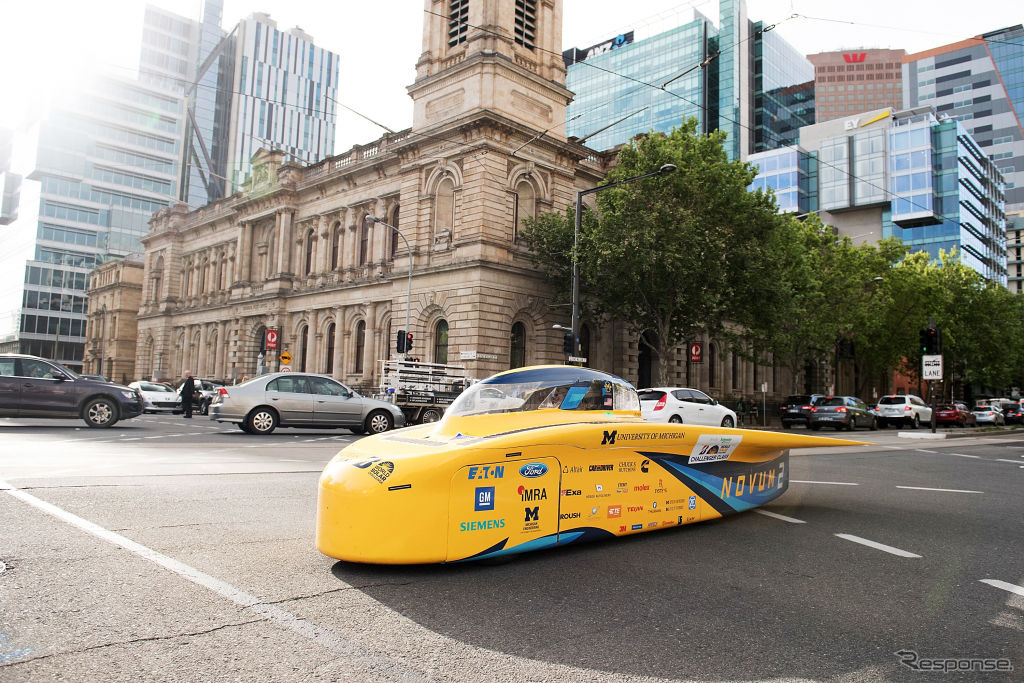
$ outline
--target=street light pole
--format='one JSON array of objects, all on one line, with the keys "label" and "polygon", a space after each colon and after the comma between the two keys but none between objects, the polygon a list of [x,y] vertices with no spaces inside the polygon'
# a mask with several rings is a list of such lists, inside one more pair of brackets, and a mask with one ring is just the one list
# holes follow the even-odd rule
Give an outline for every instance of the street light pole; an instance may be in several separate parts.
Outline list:
[{"label": "street light pole", "polygon": [[[408,335],[410,331],[409,327],[411,303],[411,284],[413,268],[413,255],[408,241],[404,235],[398,228],[387,223],[384,220],[368,214],[367,218],[372,222],[380,224],[393,230],[403,241],[406,247],[409,259],[409,269],[407,285],[407,305],[405,325],[406,334]],[[400,361],[406,360],[406,353],[402,352]]]},{"label": "street light pole", "polygon": [[577,344],[579,329],[579,272],[578,246],[582,223],[582,200],[585,195],[595,193],[649,177],[670,173],[676,170],[676,166],[672,164],[664,164],[657,171],[640,175],[605,185],[601,185],[589,189],[578,191],[576,200],[575,213],[574,242],[573,249],[571,333],[573,337],[573,350],[574,354],[578,351]]}]

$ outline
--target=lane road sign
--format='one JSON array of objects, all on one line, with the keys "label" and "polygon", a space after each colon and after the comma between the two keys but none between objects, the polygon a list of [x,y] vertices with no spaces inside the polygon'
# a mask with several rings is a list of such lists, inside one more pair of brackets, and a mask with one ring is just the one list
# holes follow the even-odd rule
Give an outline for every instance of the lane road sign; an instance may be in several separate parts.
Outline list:
[{"label": "lane road sign", "polygon": [[281,353],[279,357],[282,364],[288,365],[292,359],[292,355],[286,350]]}]

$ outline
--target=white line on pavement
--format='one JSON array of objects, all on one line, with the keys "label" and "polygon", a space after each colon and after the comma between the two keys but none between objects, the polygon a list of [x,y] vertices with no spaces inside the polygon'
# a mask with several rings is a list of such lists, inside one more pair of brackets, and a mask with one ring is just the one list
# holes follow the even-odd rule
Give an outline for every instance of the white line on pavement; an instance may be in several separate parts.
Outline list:
[{"label": "white line on pavement", "polygon": [[968,458],[976,459],[980,459],[980,456],[968,454],[954,453],[948,453],[951,455]]},{"label": "white line on pavement", "polygon": [[1015,464],[1019,464],[1021,462],[1018,460],[1016,461],[1008,459],[996,459],[993,461],[999,462],[1003,462]]},{"label": "white line on pavement", "polygon": [[351,656],[359,654],[359,648],[344,638],[274,605],[264,604],[259,597],[243,591],[210,575],[107,529],[18,489],[0,479],[0,490],[4,490],[10,495],[44,512],[105,541],[121,547],[225,598],[279,625],[337,652]]},{"label": "white line on pavement", "polygon": [[806,523],[805,521],[764,510],[754,510],[759,514],[784,521],[795,524],[802,524]]},{"label": "white line on pavement", "polygon": [[1019,595],[1024,596],[1024,586],[1021,586],[998,580],[992,579],[982,579],[981,582],[1006,591]]},{"label": "white line on pavement", "polygon": [[937,454],[937,451],[921,449],[916,449],[917,452],[933,454]]},{"label": "white line on pavement", "polygon": [[927,491],[944,492],[967,493],[972,493],[979,494],[984,492],[972,490],[961,490],[938,488],[932,488],[908,486],[903,486],[897,485],[896,488],[902,489]]},{"label": "white line on pavement", "polygon": [[859,485],[858,483],[842,482],[819,481],[803,480],[790,480],[790,483],[813,484],[835,485],[848,486],[854,486]]},{"label": "white line on pavement", "polygon": [[921,556],[904,550],[876,542],[856,536],[848,534],[833,534],[837,537],[870,547],[902,557],[911,558],[920,558]]}]

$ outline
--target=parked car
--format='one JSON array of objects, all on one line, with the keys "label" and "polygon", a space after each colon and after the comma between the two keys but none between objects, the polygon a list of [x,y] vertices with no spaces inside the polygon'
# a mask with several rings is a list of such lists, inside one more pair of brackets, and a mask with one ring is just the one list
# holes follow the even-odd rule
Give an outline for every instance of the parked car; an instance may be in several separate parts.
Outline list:
[{"label": "parked car", "polygon": [[1005,425],[1016,424],[1021,424],[1024,420],[1022,417],[1022,410],[1019,402],[1011,400],[1000,400],[998,403],[1003,413]]},{"label": "parked car", "polygon": [[172,413],[176,414],[182,412],[182,403],[180,395],[171,388],[165,384],[146,381],[136,381],[127,385],[131,388],[139,391],[144,401],[143,411],[147,413]]},{"label": "parked car", "polygon": [[[225,386],[225,383],[206,380],[194,379],[195,391],[195,395],[193,399],[193,410],[203,415],[207,415],[211,404],[219,388]],[[177,391],[180,399],[180,385]]]},{"label": "parked car", "polygon": [[972,426],[976,425],[976,419],[973,413],[968,410],[966,405],[961,403],[947,403],[936,406],[936,425],[949,425],[961,427]]},{"label": "parked car", "polygon": [[238,385],[219,387],[209,410],[211,420],[238,424],[239,428],[251,434],[269,434],[279,427],[336,428],[344,427],[355,433],[380,433],[405,425],[405,418],[400,408],[387,402],[364,397],[331,377],[306,373],[283,372],[262,375]]},{"label": "parked car", "polygon": [[878,429],[877,418],[871,408],[862,400],[856,397],[848,396],[827,396],[817,399],[810,409],[810,420],[807,427],[812,430],[818,430],[823,426],[831,426],[837,430],[841,429],[852,430],[859,426],[874,430]]},{"label": "parked car", "polygon": [[1005,425],[1005,418],[998,402],[979,401],[973,411],[977,425],[990,424],[996,426],[1000,426]]},{"label": "parked car", "polygon": [[917,430],[922,424],[930,424],[932,409],[918,396],[907,394],[903,395],[888,395],[879,399],[876,409],[878,417],[878,426],[883,428],[891,424],[902,424]]},{"label": "parked car", "polygon": [[779,413],[783,428],[789,428],[796,424],[808,425],[810,421],[810,412],[814,402],[825,395],[822,394],[802,394],[798,395],[790,395],[782,403],[779,408]]},{"label": "parked car", "polygon": [[701,391],[689,388],[670,388],[663,387],[642,389],[638,391],[641,407],[641,415],[646,421],[718,426],[733,428],[737,423],[736,413]]},{"label": "parked car", "polygon": [[0,417],[43,418],[82,418],[89,427],[110,427],[120,420],[136,417],[143,412],[143,399],[139,393],[126,386],[86,379],[57,362],[22,354],[0,354]]}]

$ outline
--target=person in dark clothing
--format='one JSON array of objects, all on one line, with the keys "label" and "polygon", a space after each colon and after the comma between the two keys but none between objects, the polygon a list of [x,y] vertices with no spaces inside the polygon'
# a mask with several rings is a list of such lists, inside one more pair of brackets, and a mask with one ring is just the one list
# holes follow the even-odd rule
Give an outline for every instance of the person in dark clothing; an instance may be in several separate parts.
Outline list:
[{"label": "person in dark clothing", "polygon": [[182,401],[183,414],[184,418],[192,418],[193,400],[195,392],[195,382],[189,370],[184,373],[185,379],[180,390]]}]

